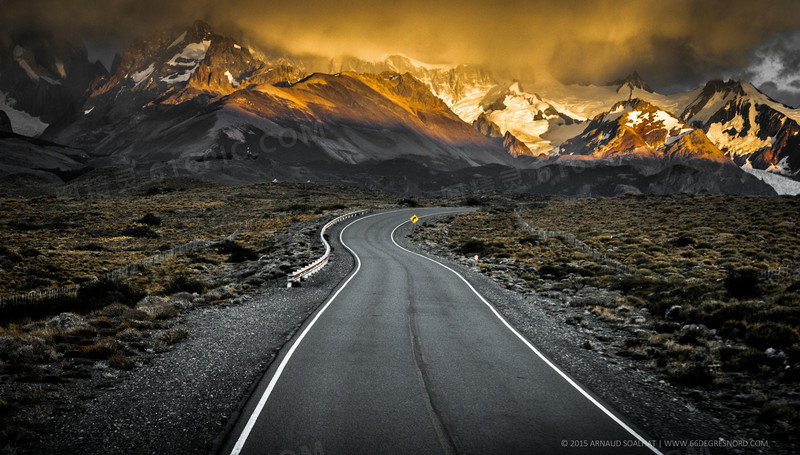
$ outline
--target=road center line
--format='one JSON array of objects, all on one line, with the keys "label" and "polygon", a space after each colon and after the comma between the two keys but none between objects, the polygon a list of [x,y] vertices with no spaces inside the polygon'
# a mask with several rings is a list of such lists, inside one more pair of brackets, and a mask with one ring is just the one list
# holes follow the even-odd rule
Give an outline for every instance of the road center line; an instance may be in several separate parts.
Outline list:
[{"label": "road center line", "polygon": [[[453,269],[442,263],[423,255],[407,249],[399,245],[395,240],[394,235],[398,228],[412,221],[408,220],[394,227],[390,235],[390,239],[395,246],[407,252],[432,262],[450,271],[463,281],[470,289],[513,334],[519,339],[544,362],[587,399],[609,417],[654,453],[660,455],[664,455],[660,451],[591,395],[546,357],[500,315],[498,311],[459,273]],[[436,214],[426,215],[419,218],[444,215],[449,213],[438,213]]]},{"label": "road center line", "polygon": [[342,235],[348,227],[367,218],[384,214],[388,212],[382,212],[357,219],[347,225],[340,231],[339,240],[342,245],[352,254],[356,261],[356,269],[340,288],[332,295],[321,309],[306,327],[287,352],[272,377],[267,387],[239,437],[236,444],[231,452],[231,455],[239,455],[245,444],[276,384],[289,361],[297,348],[310,330],[339,294],[350,282],[358,273],[361,268],[361,262],[359,256],[348,246],[343,241]]}]

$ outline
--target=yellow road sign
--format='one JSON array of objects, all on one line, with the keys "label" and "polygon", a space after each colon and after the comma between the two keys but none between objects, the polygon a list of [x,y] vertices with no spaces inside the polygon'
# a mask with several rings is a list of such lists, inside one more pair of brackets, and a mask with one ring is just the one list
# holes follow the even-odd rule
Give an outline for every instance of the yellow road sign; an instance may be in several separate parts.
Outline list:
[{"label": "yellow road sign", "polygon": [[416,223],[419,219],[419,218],[416,214],[414,215],[409,219],[412,221],[412,223]]}]

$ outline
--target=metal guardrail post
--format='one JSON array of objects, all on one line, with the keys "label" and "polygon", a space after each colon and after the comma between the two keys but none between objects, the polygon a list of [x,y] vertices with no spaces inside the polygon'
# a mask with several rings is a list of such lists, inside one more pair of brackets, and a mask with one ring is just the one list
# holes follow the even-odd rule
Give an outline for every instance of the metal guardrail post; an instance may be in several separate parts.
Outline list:
[{"label": "metal guardrail post", "polygon": [[295,271],[287,276],[287,287],[292,287],[293,282],[298,282],[305,279],[321,270],[327,263],[329,259],[331,250],[330,245],[324,237],[325,231],[330,227],[343,220],[368,213],[367,209],[348,213],[338,217],[330,221],[324,225],[320,232],[320,238],[325,248],[325,252],[321,257],[302,268]]}]

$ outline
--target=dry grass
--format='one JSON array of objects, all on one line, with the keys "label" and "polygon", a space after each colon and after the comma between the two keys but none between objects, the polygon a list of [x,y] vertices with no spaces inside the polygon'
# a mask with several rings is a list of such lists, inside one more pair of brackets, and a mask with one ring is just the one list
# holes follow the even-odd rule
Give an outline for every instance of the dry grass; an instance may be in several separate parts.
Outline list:
[{"label": "dry grass", "polygon": [[[175,325],[174,318],[182,312],[200,305],[215,305],[233,300],[270,279],[281,278],[284,286],[286,273],[318,254],[318,224],[342,211],[396,204],[398,200],[376,193],[332,186],[297,184],[268,184],[239,187],[164,182],[157,190],[90,200],[48,197],[25,199],[0,199],[0,297],[81,283],[79,294],[1,308],[0,323],[0,425],[14,432],[39,431],[42,422],[63,403],[49,388],[19,386],[26,384],[61,384],[86,379],[109,385],[117,370],[132,370],[190,336],[188,330]],[[142,269],[129,278],[120,280],[97,280],[93,279],[138,260],[198,238],[217,242],[242,227],[236,240],[180,255]],[[236,272],[242,269],[259,272],[258,281],[244,284]],[[296,223],[303,223],[299,232],[286,230]],[[269,257],[266,263],[254,262],[263,255]]]},{"label": "dry grass", "polygon": [[[546,295],[555,293],[572,306],[587,309],[600,320],[631,333],[616,354],[644,362],[658,371],[667,380],[680,387],[732,390],[727,396],[765,397],[740,411],[747,422],[765,426],[767,432],[790,439],[800,424],[800,416],[786,410],[800,405],[793,392],[800,380],[800,278],[766,277],[761,272],[770,268],[800,266],[800,197],[752,197],[676,195],[571,200],[531,196],[508,206],[484,206],[482,210],[441,221],[425,222],[414,239],[435,249],[442,246],[508,287],[521,291],[534,290]],[[528,224],[537,229],[569,232],[591,247],[634,269],[632,274],[623,274],[560,239],[531,236],[514,220],[512,209],[517,208]],[[566,317],[565,323],[583,327],[584,317]],[[616,298],[591,298],[592,293]]]},{"label": "dry grass", "polygon": [[[351,207],[377,205],[396,202],[392,197],[355,189],[305,184],[265,184],[242,187],[228,187],[209,184],[184,188],[178,183],[171,186],[166,184],[166,194],[113,195],[105,199],[85,199],[46,197],[26,199],[0,199],[0,282],[0,295],[11,295],[82,283],[164,250],[196,239],[219,240],[232,233],[245,223],[245,228],[237,239],[238,246],[262,255],[272,247],[274,234],[295,223],[318,217],[328,211]],[[147,271],[149,278],[141,280],[144,291],[153,292],[167,283],[153,281],[152,277],[173,276],[175,272],[193,264],[226,262],[231,255],[215,251],[204,251],[192,258],[182,257]],[[157,237],[124,235],[132,225],[152,230]],[[143,224],[152,221],[146,214],[160,219],[160,224]]]}]

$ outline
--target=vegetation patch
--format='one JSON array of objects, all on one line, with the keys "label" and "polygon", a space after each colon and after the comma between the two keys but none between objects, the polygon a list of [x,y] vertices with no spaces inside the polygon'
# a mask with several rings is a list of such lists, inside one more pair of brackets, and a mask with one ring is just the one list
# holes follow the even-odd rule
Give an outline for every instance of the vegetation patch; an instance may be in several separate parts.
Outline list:
[{"label": "vegetation patch", "polygon": [[[752,425],[763,425],[767,432],[795,441],[799,420],[787,409],[800,404],[793,392],[800,381],[800,263],[800,231],[792,227],[800,225],[800,197],[696,196],[680,195],[571,200],[530,195],[481,204],[480,210],[459,215],[450,220],[429,221],[414,233],[414,241],[440,254],[448,254],[514,290],[561,298],[571,308],[583,308],[599,321],[632,334],[613,352],[655,369],[667,381],[686,390],[704,390],[713,395],[722,386],[733,410],[737,408]],[[743,408],[732,398],[756,394],[775,404],[762,408],[760,404]],[[585,312],[563,318],[567,325],[585,327]],[[514,215],[515,210],[528,225],[547,234],[540,235],[527,231]],[[593,293],[617,298],[592,298]],[[587,349],[596,350],[595,342],[588,342]],[[571,236],[589,247],[583,249]]]}]

